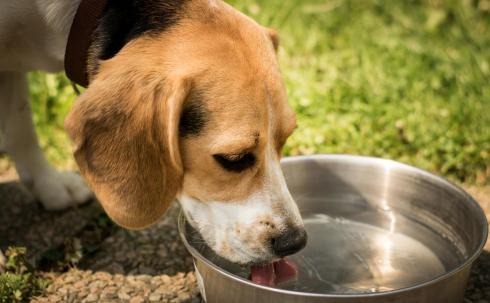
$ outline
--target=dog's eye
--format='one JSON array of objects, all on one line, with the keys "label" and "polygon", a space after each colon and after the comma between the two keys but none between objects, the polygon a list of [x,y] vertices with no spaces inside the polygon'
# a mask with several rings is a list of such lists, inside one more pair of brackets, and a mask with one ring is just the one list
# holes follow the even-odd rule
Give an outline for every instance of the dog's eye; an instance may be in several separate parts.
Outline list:
[{"label": "dog's eye", "polygon": [[229,171],[236,172],[240,172],[248,168],[252,167],[255,163],[256,159],[254,154],[250,153],[245,153],[241,154],[233,155],[220,154],[216,154],[212,157],[225,169]]}]

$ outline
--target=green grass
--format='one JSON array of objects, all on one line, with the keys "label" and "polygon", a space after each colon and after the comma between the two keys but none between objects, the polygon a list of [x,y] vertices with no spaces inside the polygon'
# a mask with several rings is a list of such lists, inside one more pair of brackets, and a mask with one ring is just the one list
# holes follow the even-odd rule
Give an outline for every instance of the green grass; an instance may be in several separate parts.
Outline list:
[{"label": "green grass", "polygon": [[[279,56],[291,103],[298,114],[299,127],[287,144],[284,152],[289,155],[319,153],[345,153],[375,156],[394,159],[438,173],[458,181],[488,183],[490,172],[490,6],[489,0],[471,1],[389,1],[363,0],[351,1],[235,0],[230,3],[265,25],[276,28],[279,32],[281,44]],[[63,76],[47,76],[35,73],[30,76],[34,112],[42,143],[51,160],[62,166],[73,166],[68,141],[62,130],[62,121],[73,99],[71,89]]]},{"label": "green grass", "polygon": [[6,252],[7,259],[5,272],[0,273],[0,303],[5,303],[30,302],[30,298],[37,295],[40,295],[43,291],[48,286],[49,282],[45,279],[36,274],[26,260],[25,256],[26,252],[26,249],[21,247],[10,247]]},{"label": "green grass", "polygon": [[75,169],[76,167],[71,152],[71,143],[66,134],[63,127],[63,122],[76,97],[70,82],[64,75],[46,74],[36,72],[29,75],[31,107],[33,112],[33,118],[36,125],[40,143],[47,154],[50,161],[54,163],[59,167],[67,169]]}]

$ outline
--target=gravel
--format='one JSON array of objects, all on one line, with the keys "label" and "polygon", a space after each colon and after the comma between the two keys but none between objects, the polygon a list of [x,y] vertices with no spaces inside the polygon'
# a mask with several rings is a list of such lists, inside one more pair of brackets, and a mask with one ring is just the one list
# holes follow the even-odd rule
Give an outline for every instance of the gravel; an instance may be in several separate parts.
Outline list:
[{"label": "gravel", "polygon": [[[69,259],[77,261],[67,266],[53,266],[49,269],[38,267],[38,271],[43,272],[45,277],[53,281],[43,295],[32,300],[34,302],[183,302],[197,303],[202,301],[198,291],[194,274],[192,260],[179,238],[176,225],[179,208],[177,204],[173,205],[162,220],[150,228],[139,231],[130,231],[111,225],[102,228],[92,222],[99,220],[102,212],[97,203],[93,202],[85,206],[58,213],[45,212],[18,183],[0,183],[0,249],[4,249],[9,245],[23,245],[28,247],[30,260],[37,265],[42,264],[48,250],[66,256],[57,261],[66,261],[68,248],[75,247],[73,254],[80,257]],[[464,303],[490,303],[490,248],[487,243],[486,249],[475,263],[470,277]],[[490,186],[484,190],[472,188],[468,189],[482,205],[488,215],[490,215]]]},{"label": "gravel", "polygon": [[53,282],[42,297],[34,298],[31,302],[43,303],[52,302],[127,302],[135,303],[140,302],[189,302],[196,303],[201,301],[197,287],[195,277],[192,272],[184,273],[179,273],[173,276],[165,275],[132,275],[112,274],[105,272],[96,272],[89,270],[72,269],[67,272],[59,275],[51,274],[47,274],[48,277],[52,275]]},{"label": "gravel", "polygon": [[[43,266],[48,255],[62,255],[51,264],[53,272],[47,272],[43,275],[52,281],[45,293],[40,297],[34,298],[32,302],[190,302],[201,302],[193,270],[192,259],[179,237],[176,225],[179,208],[176,202],[168,211],[166,215],[154,226],[140,231],[130,231],[120,228],[109,223],[110,227],[103,228],[93,222],[99,220],[103,212],[96,202],[62,212],[45,212],[24,187],[15,182],[0,183],[0,249],[5,250],[9,245],[27,246],[29,260],[39,268]],[[76,267],[57,266],[67,260],[67,256],[81,254],[76,260]],[[81,247],[73,248],[75,242]]]},{"label": "gravel", "polygon": [[468,286],[465,295],[465,303],[490,303],[490,251],[484,251],[474,264],[471,273],[468,283]]},{"label": "gravel", "polygon": [[25,188],[17,182],[0,183],[0,249],[5,250],[9,246],[24,246],[28,248],[28,258],[33,264],[40,260],[44,252],[54,247],[62,245],[67,239],[71,239],[87,225],[90,219],[101,213],[100,207],[95,203],[91,203],[82,207],[74,208],[61,212],[46,212],[42,207]]},{"label": "gravel", "polygon": [[96,253],[79,264],[80,267],[96,271],[105,271],[110,273],[131,274],[143,274],[150,275],[163,274],[174,275],[179,272],[188,272],[193,270],[192,258],[185,248],[179,237],[177,227],[177,219],[180,209],[175,202],[163,218],[158,223],[151,227],[143,230],[135,231],[130,231],[120,228],[117,229],[114,234],[105,239]]}]

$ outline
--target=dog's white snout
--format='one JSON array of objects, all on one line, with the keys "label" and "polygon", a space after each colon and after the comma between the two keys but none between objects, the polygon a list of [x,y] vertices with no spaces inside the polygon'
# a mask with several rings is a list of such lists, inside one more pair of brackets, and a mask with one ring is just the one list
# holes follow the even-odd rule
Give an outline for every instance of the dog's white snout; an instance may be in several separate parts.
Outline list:
[{"label": "dog's white snout", "polygon": [[261,226],[266,228],[269,229],[275,229],[277,228],[277,224],[271,219],[259,219],[258,222]]}]

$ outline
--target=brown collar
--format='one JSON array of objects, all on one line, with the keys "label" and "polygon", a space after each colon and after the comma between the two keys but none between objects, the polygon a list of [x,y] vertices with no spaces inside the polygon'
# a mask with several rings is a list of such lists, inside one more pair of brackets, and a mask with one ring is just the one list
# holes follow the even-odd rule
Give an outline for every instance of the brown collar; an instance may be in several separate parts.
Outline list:
[{"label": "brown collar", "polygon": [[87,87],[89,83],[88,78],[87,68],[88,50],[90,46],[92,33],[96,28],[101,17],[107,5],[108,0],[81,0],[80,4],[75,15],[70,31],[65,52],[65,60],[64,62],[66,74],[71,81],[84,87]]}]

